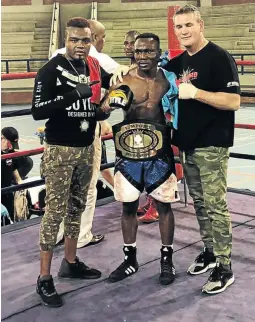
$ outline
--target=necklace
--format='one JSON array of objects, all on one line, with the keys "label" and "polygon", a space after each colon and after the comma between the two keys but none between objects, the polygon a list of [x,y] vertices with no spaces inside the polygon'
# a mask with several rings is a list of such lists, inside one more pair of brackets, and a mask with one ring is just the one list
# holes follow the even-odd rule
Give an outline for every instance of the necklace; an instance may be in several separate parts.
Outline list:
[{"label": "necklace", "polygon": [[79,74],[78,72],[71,62],[66,56],[65,54],[64,56],[69,63],[70,65],[73,69],[77,75],[78,77],[78,82],[83,84],[87,84],[88,82],[88,80],[86,74],[86,64],[84,61],[84,74]]}]

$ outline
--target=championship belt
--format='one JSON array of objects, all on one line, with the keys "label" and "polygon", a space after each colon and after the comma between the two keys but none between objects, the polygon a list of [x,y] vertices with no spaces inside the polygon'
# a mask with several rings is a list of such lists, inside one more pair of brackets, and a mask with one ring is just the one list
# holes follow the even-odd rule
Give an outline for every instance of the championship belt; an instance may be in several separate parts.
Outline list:
[{"label": "championship belt", "polygon": [[141,120],[137,120],[139,121],[133,122],[127,121],[117,124],[112,127],[114,136],[114,140],[116,152],[116,156],[126,159],[135,160],[150,160],[154,158],[158,158],[162,155],[167,153],[171,145],[171,141],[170,128],[167,126],[152,122]]}]

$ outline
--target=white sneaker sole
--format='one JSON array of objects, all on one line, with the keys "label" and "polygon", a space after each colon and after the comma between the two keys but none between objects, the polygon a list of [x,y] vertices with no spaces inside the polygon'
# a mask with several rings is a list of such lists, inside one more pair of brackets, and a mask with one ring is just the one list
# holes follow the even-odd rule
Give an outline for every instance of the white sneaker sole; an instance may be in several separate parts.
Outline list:
[{"label": "white sneaker sole", "polygon": [[229,280],[223,288],[215,291],[209,291],[202,289],[202,293],[211,294],[211,295],[221,293],[225,291],[227,287],[228,287],[234,283],[235,282],[235,278],[233,274],[233,277],[229,279]]},{"label": "white sneaker sole", "polygon": [[205,267],[205,268],[198,272],[191,271],[191,270],[194,266],[192,265],[188,268],[187,273],[191,274],[192,275],[197,275],[202,274],[206,272],[210,269],[212,269],[216,267],[216,262],[214,263],[212,263]]}]

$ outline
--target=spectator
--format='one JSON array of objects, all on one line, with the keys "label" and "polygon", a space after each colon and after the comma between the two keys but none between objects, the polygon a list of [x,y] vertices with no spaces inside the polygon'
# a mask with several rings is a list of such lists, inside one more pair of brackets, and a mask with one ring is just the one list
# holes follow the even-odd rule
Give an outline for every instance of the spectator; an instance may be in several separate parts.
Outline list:
[{"label": "spectator", "polygon": [[136,37],[140,34],[139,32],[134,30],[131,30],[127,32],[124,38],[124,52],[126,57],[129,58],[130,58],[131,64],[135,63],[134,54],[134,45]]},{"label": "spectator", "polygon": [[[9,140],[10,144],[13,147],[9,150],[8,154],[19,150],[19,134],[17,130],[13,127],[4,127],[2,130],[2,135]],[[20,177],[24,180],[33,167],[33,161],[30,156],[25,156],[15,160],[18,172],[19,172]]]},{"label": "spectator", "polygon": [[[19,174],[17,162],[17,159],[6,159],[1,161],[1,186],[2,188],[11,186],[13,182],[17,184],[22,183],[22,179]],[[14,149],[18,146],[16,141],[12,141],[13,137],[9,136],[10,132],[4,128],[1,133],[1,155],[15,152]],[[14,221],[14,197],[13,193],[1,194],[1,202],[6,208],[12,221]],[[6,224],[10,223],[10,221],[6,221]],[[4,136],[7,135],[8,139]],[[16,130],[13,127],[12,129]]]}]

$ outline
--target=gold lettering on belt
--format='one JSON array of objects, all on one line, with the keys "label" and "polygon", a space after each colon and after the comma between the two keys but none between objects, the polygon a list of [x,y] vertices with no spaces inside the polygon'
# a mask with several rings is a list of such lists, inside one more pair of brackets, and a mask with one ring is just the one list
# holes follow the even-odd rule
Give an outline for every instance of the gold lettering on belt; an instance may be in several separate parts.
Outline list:
[{"label": "gold lettering on belt", "polygon": [[152,157],[157,156],[158,150],[162,149],[163,143],[162,133],[156,129],[154,125],[142,123],[135,123],[121,126],[120,131],[117,132],[115,136],[115,144],[117,151],[121,152],[122,156],[132,159],[143,159]]}]

